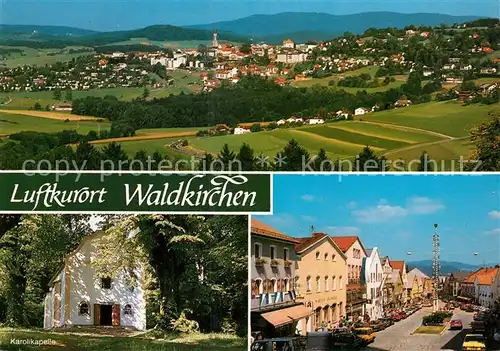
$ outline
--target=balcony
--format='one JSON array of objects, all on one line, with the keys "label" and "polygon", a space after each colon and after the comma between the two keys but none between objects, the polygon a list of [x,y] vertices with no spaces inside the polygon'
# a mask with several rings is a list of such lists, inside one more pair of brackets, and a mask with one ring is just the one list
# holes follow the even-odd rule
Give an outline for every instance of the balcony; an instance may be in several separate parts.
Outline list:
[{"label": "balcony", "polygon": [[285,260],[287,261],[284,261],[284,267],[287,268],[292,267],[293,262],[289,260]]},{"label": "balcony", "polygon": [[263,258],[255,258],[255,265],[256,267],[260,267],[265,266],[263,265],[267,263],[267,260]]},{"label": "balcony", "polygon": [[274,259],[272,260],[271,261],[270,266],[273,267],[278,267],[279,265],[279,261]]}]

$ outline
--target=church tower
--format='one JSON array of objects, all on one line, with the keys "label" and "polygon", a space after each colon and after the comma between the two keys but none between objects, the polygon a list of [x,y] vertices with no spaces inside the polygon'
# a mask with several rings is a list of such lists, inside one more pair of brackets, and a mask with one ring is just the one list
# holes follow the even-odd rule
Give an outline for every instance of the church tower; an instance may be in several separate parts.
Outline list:
[{"label": "church tower", "polygon": [[217,32],[215,29],[213,33],[212,47],[214,48],[218,48],[217,33]]}]

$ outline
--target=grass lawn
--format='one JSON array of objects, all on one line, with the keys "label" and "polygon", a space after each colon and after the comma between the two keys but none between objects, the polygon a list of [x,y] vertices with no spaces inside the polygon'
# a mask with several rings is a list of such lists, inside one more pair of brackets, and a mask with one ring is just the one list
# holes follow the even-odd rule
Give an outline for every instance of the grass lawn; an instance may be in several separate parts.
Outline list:
[{"label": "grass lawn", "polygon": [[[29,329],[18,329],[0,328],[0,346],[1,350],[64,350],[87,351],[118,350],[123,351],[132,350],[136,351],[163,350],[181,351],[194,350],[214,351],[223,349],[234,351],[247,349],[246,340],[232,335],[222,334],[191,334],[187,335],[175,334],[170,334],[162,335],[160,340],[159,335],[155,335],[156,339],[150,339],[146,338],[149,333],[121,337],[72,332],[51,332],[43,330]],[[47,344],[51,341],[52,345],[19,345],[11,344],[12,339],[44,342]]]},{"label": "grass lawn", "polygon": [[409,107],[379,112],[364,116],[362,120],[379,122],[423,129],[440,133],[454,137],[469,136],[469,130],[473,127],[486,119],[488,112],[499,108],[499,105],[485,105],[475,104],[467,106],[463,106],[455,101],[447,101],[443,102],[435,102],[417,105]]},{"label": "grass lawn", "polygon": [[92,52],[73,53],[71,54],[67,53],[54,55],[48,55],[40,51],[36,52],[37,53],[31,52],[25,56],[20,56],[10,59],[4,60],[4,62],[8,68],[26,65],[36,65],[41,66],[54,63],[58,61],[69,61],[76,57],[91,55]]},{"label": "grass lawn", "polygon": [[436,334],[438,335],[442,333],[446,327],[444,326],[420,326],[412,333],[415,334]]},{"label": "grass lawn", "polygon": [[5,113],[0,113],[0,135],[11,134],[23,131],[33,131],[51,133],[66,130],[75,130],[80,134],[86,134],[92,130],[98,131],[110,128],[110,123],[103,123],[91,121],[72,121],[66,122],[62,120],[29,116],[25,115]]},{"label": "grass lawn", "polygon": [[[444,141],[438,144],[418,147],[408,150],[397,151],[387,156],[388,160],[393,160],[402,159],[407,161],[407,165],[411,170],[416,171],[418,167],[417,159],[418,161],[423,151],[426,151],[431,159],[437,162],[437,164],[432,163],[436,170],[445,171],[450,171],[459,170],[460,166],[459,160],[462,156],[464,161],[469,160],[475,148],[469,139],[464,140],[460,140]],[[410,165],[408,162],[412,160],[414,160]]]},{"label": "grass lawn", "polygon": [[405,129],[405,127],[372,124],[359,121],[349,121],[347,122],[340,122],[328,125],[330,127],[368,136],[400,141],[409,144],[421,143],[442,140],[442,138],[432,134]]}]

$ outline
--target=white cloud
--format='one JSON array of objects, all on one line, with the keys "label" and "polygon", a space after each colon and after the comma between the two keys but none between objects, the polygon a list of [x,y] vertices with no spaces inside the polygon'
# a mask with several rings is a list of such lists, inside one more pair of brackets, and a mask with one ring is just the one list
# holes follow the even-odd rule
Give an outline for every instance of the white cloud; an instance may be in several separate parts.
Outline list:
[{"label": "white cloud", "polygon": [[496,210],[489,212],[489,215],[491,218],[498,219],[496,218],[500,219],[500,211]]},{"label": "white cloud", "polygon": [[484,234],[489,235],[500,235],[500,228],[496,228],[494,229],[489,231],[485,231]]},{"label": "white cloud", "polygon": [[302,194],[301,198],[303,201],[312,202],[317,200],[317,198],[315,196],[307,194],[303,195]]},{"label": "white cloud", "polygon": [[359,228],[355,227],[342,227],[328,226],[326,232],[329,234],[335,236],[357,236],[359,235],[361,231]]},{"label": "white cloud", "polygon": [[356,202],[352,201],[348,203],[347,206],[348,209],[352,209],[356,208],[357,205]]},{"label": "white cloud", "polygon": [[301,215],[300,218],[304,221],[309,222],[313,222],[317,221],[317,218],[313,216]]},{"label": "white cloud", "polygon": [[383,199],[380,200],[378,205],[358,210],[352,211],[352,215],[356,217],[359,222],[370,223],[379,223],[386,222],[392,219],[403,217],[413,214],[430,214],[445,209],[445,206],[439,201],[430,199],[426,197],[417,197],[417,196],[408,199],[405,207],[399,206],[392,206],[388,204],[387,200]]},{"label": "white cloud", "polygon": [[410,213],[419,214],[429,214],[437,212],[446,208],[441,202],[437,200],[433,200],[426,197],[420,197],[416,196],[408,199],[408,209]]},{"label": "white cloud", "polygon": [[376,223],[385,222],[391,219],[399,217],[403,217],[409,214],[407,210],[399,206],[381,205],[377,205],[377,206],[361,210],[352,211],[352,214],[356,217],[359,222],[370,223]]}]

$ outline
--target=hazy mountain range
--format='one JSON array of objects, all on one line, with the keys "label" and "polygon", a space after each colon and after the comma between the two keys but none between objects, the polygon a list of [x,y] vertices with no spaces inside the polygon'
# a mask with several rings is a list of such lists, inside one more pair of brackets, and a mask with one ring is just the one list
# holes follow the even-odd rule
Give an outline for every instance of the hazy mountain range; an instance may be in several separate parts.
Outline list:
[{"label": "hazy mountain range", "polygon": [[140,38],[156,41],[211,40],[213,30],[218,30],[220,40],[242,42],[251,41],[265,41],[269,43],[278,43],[285,39],[290,38],[298,42],[304,42],[308,40],[327,40],[341,35],[345,32],[360,34],[369,28],[380,28],[393,27],[402,28],[409,25],[417,25],[436,26],[442,24],[449,24],[462,23],[481,18],[477,16],[455,16],[440,14],[424,13],[406,14],[391,12],[371,12],[348,15],[335,15],[324,13],[289,12],[270,15],[256,15],[229,21],[181,27],[168,25],[155,25],[135,30],[104,32],[98,32],[77,28],[53,26],[9,25],[0,25],[0,40],[21,40],[70,42],[73,44],[94,46],[126,41],[132,38]]},{"label": "hazy mountain range", "polygon": [[[472,272],[480,269],[483,265],[476,265],[463,263],[459,262],[449,261],[441,261],[440,264],[441,266],[440,271],[441,275],[446,275],[458,271],[468,271]],[[430,277],[432,276],[432,260],[420,260],[422,261],[407,262],[408,270],[415,268],[417,268],[424,273]],[[487,264],[487,266],[493,266],[496,264]]]}]

